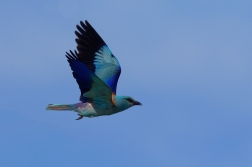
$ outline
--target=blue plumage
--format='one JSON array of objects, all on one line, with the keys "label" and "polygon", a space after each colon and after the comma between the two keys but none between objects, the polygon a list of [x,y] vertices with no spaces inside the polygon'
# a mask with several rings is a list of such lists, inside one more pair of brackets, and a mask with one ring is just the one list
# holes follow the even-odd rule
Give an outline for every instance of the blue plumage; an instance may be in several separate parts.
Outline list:
[{"label": "blue plumage", "polygon": [[121,72],[121,68],[119,63],[115,56],[114,56],[110,50],[107,45],[104,45],[96,52],[94,58],[95,58],[94,63],[95,68],[94,73],[106,83],[107,83],[115,94],[116,94],[116,89],[118,80]]},{"label": "blue plumage", "polygon": [[93,73],[81,62],[79,61],[77,57],[76,53],[75,51],[75,55],[72,51],[70,51],[71,55],[67,53],[66,57],[68,58],[68,61],[73,72],[73,75],[77,82],[81,91],[81,95],[82,94],[89,91],[92,87],[92,83],[93,83],[92,77]]},{"label": "blue plumage", "polygon": [[78,31],[74,31],[77,37],[76,41],[78,53],[77,51],[66,53],[69,64],[73,72],[73,76],[78,84],[81,92],[80,99],[83,103],[71,104],[52,104],[47,107],[48,110],[72,110],[79,113],[80,118],[79,116],[78,120],[85,116],[86,117],[94,117],[104,115],[109,115],[117,113],[127,109],[128,108],[135,105],[141,105],[141,103],[136,101],[132,98],[128,96],[117,96],[116,91],[117,83],[121,72],[121,68],[118,61],[109,48],[103,40],[90,24],[86,20],[84,24],[81,20],[80,25],[81,26],[77,25]]}]

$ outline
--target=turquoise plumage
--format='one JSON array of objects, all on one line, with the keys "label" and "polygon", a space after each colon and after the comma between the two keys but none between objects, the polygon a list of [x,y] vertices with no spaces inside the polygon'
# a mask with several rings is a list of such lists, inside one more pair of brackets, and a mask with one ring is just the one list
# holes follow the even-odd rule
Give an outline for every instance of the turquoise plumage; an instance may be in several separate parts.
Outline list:
[{"label": "turquoise plumage", "polygon": [[66,56],[68,60],[70,66],[73,72],[73,76],[78,84],[80,89],[81,93],[79,100],[82,102],[74,104],[49,104],[46,110],[68,110],[77,112],[79,116],[78,121],[84,117],[95,117],[105,115],[109,115],[117,113],[125,110],[135,105],[141,105],[141,103],[128,96],[116,96],[116,88],[117,84],[121,71],[120,65],[118,61],[109,48],[103,40],[91,25],[86,21],[83,24],[82,20],[77,27],[78,31],[74,31],[77,37],[76,41],[77,45],[77,52],[76,49],[73,53],[70,49],[70,53],[66,52]]}]

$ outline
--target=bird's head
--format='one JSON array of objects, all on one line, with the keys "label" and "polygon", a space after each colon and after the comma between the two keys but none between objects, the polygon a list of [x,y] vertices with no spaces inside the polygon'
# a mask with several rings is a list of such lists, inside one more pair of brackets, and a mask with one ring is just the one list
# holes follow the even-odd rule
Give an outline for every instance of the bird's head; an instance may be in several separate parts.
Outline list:
[{"label": "bird's head", "polygon": [[125,110],[135,105],[142,105],[141,103],[133,99],[132,97],[128,96],[115,96],[114,98],[116,107],[121,111]]}]

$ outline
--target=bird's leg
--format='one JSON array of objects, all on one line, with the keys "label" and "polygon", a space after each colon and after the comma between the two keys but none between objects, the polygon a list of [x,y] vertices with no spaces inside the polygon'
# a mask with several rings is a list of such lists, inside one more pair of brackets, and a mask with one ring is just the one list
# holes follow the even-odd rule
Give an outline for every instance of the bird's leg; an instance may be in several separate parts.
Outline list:
[{"label": "bird's leg", "polygon": [[80,120],[85,116],[83,116],[79,114],[77,115],[81,116],[75,120]]}]

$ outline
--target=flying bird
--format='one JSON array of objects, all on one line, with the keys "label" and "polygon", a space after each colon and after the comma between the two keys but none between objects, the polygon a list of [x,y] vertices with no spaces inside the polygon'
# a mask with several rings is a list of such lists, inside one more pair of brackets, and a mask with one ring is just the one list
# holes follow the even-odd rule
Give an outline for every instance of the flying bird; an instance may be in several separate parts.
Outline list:
[{"label": "flying bird", "polygon": [[117,84],[121,71],[120,64],[107,45],[104,41],[91,25],[86,20],[84,24],[81,20],[79,25],[76,26],[78,31],[75,31],[76,36],[77,50],[73,51],[66,52],[66,56],[70,66],[72,70],[73,77],[75,78],[80,90],[81,94],[79,99],[81,102],[74,104],[49,104],[46,110],[68,110],[72,111],[77,112],[80,117],[75,120],[79,120],[85,117],[94,117],[106,115],[111,115],[125,110],[135,105],[142,105],[141,103],[135,100],[129,96],[116,96],[116,90]]}]

